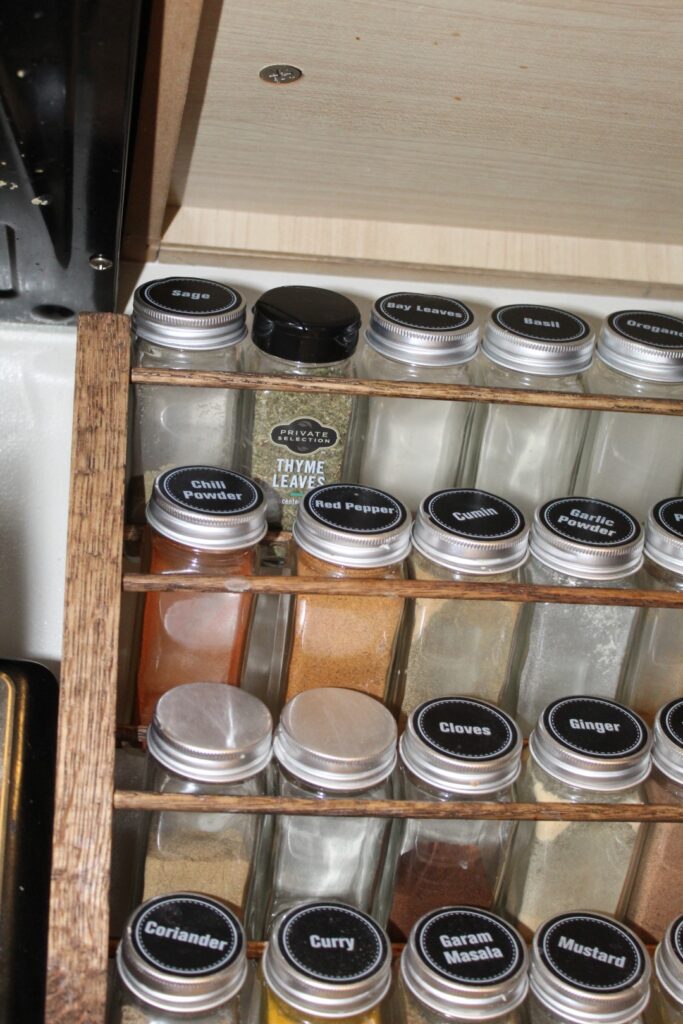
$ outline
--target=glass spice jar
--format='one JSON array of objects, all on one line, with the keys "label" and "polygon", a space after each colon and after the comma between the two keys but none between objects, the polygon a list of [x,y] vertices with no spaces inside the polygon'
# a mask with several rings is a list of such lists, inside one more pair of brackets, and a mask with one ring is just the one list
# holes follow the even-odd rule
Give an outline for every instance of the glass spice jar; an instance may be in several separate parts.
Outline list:
[{"label": "glass spice jar", "polygon": [[[393,795],[392,773],[396,763],[396,725],[392,716],[380,703],[361,693],[337,688],[310,690],[297,696],[284,707],[275,734],[273,751],[277,766],[275,792],[283,798],[330,799],[349,797],[364,799],[390,799]],[[386,909],[376,906],[381,873],[387,852],[390,826],[390,819],[353,817],[279,815],[275,821],[268,877],[261,884],[267,889],[265,934],[276,917],[300,901],[315,898],[339,898],[365,911],[375,910],[380,921],[386,918]]]},{"label": "glass spice jar", "polygon": [[[133,305],[133,365],[153,369],[235,371],[239,369],[243,340],[247,335],[245,303],[238,291],[223,284],[202,279],[173,277],[145,283],[136,290]],[[240,394],[237,390],[217,388],[192,388],[150,384],[135,385],[133,390],[132,471],[129,487],[128,514],[133,522],[144,523],[145,504],[150,500],[155,478],[167,469],[195,461],[228,467],[235,463]]]},{"label": "glass spice jar", "polygon": [[[311,687],[338,686],[354,688],[385,700],[404,614],[404,598],[389,596],[342,596],[327,594],[299,594],[294,601],[286,682],[286,700]],[[406,574],[404,563],[410,549],[410,517],[403,505],[390,495],[380,490],[349,484],[336,484],[314,489],[305,496],[294,523],[296,575],[346,579],[402,579]]]},{"label": "glass spice jar", "polygon": [[[682,692],[680,673],[683,662],[683,638],[680,609],[640,608],[636,614],[632,641],[620,684],[618,696],[621,701],[632,707],[651,724],[659,708]],[[669,498],[658,502],[648,513],[645,535],[645,555],[641,577],[643,586],[652,590],[683,591],[683,498]]]},{"label": "glass spice jar", "polygon": [[190,1020],[195,1024],[249,1024],[253,983],[249,976],[244,935],[240,923],[228,907],[214,898],[193,892],[179,892],[165,895],[142,904],[128,920],[116,953],[116,977],[109,1019],[110,1024],[167,1024]]},{"label": "glass spice jar", "polygon": [[671,922],[654,954],[654,976],[652,988],[652,1000],[645,1017],[647,1024],[683,1024],[683,915]]},{"label": "glass spice jar", "polygon": [[[503,493],[530,517],[537,505],[571,489],[588,422],[584,410],[505,404],[480,404],[477,409],[470,438],[467,475],[463,481],[480,489]],[[580,394],[584,392],[583,375],[591,364],[594,340],[590,326],[579,316],[556,308],[532,305],[508,305],[494,310],[484,332],[481,351],[476,363],[478,382],[487,387],[550,391]]]},{"label": "glass spice jar", "polygon": [[[451,696],[425,702],[413,711],[399,742],[401,778],[404,798],[411,801],[470,802],[483,799],[502,803],[511,800],[511,788],[521,769],[522,736],[512,720],[492,705],[472,698]],[[446,903],[491,907],[512,831],[512,821],[453,819],[396,819],[393,824],[392,853],[384,884],[392,883],[393,895],[389,917],[389,933],[395,941],[405,940],[420,915]]]},{"label": "glass spice jar", "polygon": [[385,1016],[382,1005],[391,984],[391,950],[386,935],[372,918],[345,903],[320,901],[297,906],[277,922],[261,962],[265,991],[262,1003],[261,1024],[323,1024],[331,1019],[351,1024],[394,1024],[389,1016]]},{"label": "glass spice jar", "polygon": [[[159,699],[147,735],[148,760],[147,789],[154,792],[236,796],[260,796],[266,793],[266,774],[271,754],[272,717],[262,701],[236,688],[214,683],[195,683],[179,686]],[[143,899],[191,887],[222,899],[243,919],[257,859],[267,854],[259,847],[262,819],[259,815],[235,813],[155,811],[149,823],[144,866]]]},{"label": "glass spice jar", "polygon": [[524,1005],[528,990],[528,953],[525,945],[515,930],[497,915],[468,906],[441,907],[422,917],[414,926],[402,954],[394,996],[396,1008],[392,1024],[457,1024],[464,1021],[495,1021],[499,1024],[522,1024],[527,1020]]},{"label": "glass spice jar", "polygon": [[[458,475],[467,437],[472,409],[472,403],[375,396],[357,401],[349,450],[351,463],[360,463],[357,476],[352,468],[347,477],[394,493],[413,513],[425,495],[439,488],[452,486]],[[404,292],[395,292],[381,297],[374,304],[363,346],[356,358],[358,376],[368,379],[396,380],[444,384],[474,384],[469,365],[478,347],[479,329],[471,310],[460,301],[443,296]]]},{"label": "glass spice jar", "polygon": [[[615,698],[629,645],[637,609],[626,606],[544,603],[526,605],[521,613],[509,675],[502,702],[527,735],[547,703],[561,696],[584,693],[607,698]],[[537,584],[627,589],[633,585],[631,578],[642,563],[643,538],[640,526],[631,514],[611,504],[590,498],[557,498],[545,504],[535,514],[530,536],[530,559],[525,569],[526,581]]]},{"label": "glass spice jar", "polygon": [[[641,823],[615,820],[593,821],[568,821],[519,821],[516,826],[495,907],[528,938],[549,913],[560,913],[580,904],[621,917],[626,909],[643,836]],[[547,706],[529,739],[529,757],[516,788],[518,800],[541,804],[554,802],[622,804],[644,803],[643,782],[650,770],[650,733],[644,722],[628,709],[612,701],[590,697],[566,697]]]},{"label": "glass spice jar", "polygon": [[[259,487],[245,477],[215,466],[187,466],[168,471],[157,478],[147,513],[151,536],[150,572],[155,573],[179,573],[236,576],[254,576],[258,569],[258,543],[267,530],[263,495]],[[175,686],[199,680],[239,685],[252,614],[252,594],[244,593],[168,592],[148,592],[145,597],[137,681],[137,703],[139,722],[148,725],[158,698]]]},{"label": "glass spice jar", "polygon": [[[626,919],[648,941],[659,941],[672,915],[683,914],[683,823],[652,822],[646,826],[646,836],[628,909]],[[656,716],[653,733],[652,772],[645,784],[645,792],[649,804],[683,805],[683,699],[679,698],[664,706]]]},{"label": "glass spice jar", "polygon": [[577,911],[552,918],[540,927],[533,939],[530,970],[530,1024],[637,1024],[641,1024],[643,1012],[649,1001],[651,968],[647,951],[635,934],[609,916],[590,912]]},{"label": "glass spice jar", "polygon": [[[625,504],[642,523],[650,507],[664,494],[681,494],[683,471],[683,416],[595,411],[590,414],[589,428],[576,482],[576,493],[591,493],[618,504]],[[597,357],[585,380],[586,392],[646,398],[683,399],[683,319],[651,311],[627,310],[611,314],[603,325],[597,344]]]},{"label": "glass spice jar", "polygon": [[[417,598],[413,600],[409,627],[404,632],[396,689],[401,696],[401,714],[404,719],[421,701],[455,692],[499,702],[506,679],[521,603],[512,602]],[[490,493],[471,489],[441,490],[424,499],[419,509],[413,529],[413,550],[409,559],[410,576],[419,580],[443,580],[466,581],[479,578],[500,582],[521,582],[521,567],[527,557],[529,531],[521,512],[512,504]]]},{"label": "glass spice jar", "polygon": [[[352,409],[352,399],[350,395],[260,390],[247,392],[244,397],[243,462],[245,469],[262,487],[266,496],[269,523],[290,531],[301,497],[312,488],[341,479]],[[308,286],[284,286],[267,291],[255,303],[252,337],[245,354],[245,366],[248,371],[297,377],[301,376],[334,377],[351,375],[351,357],[356,349],[361,315],[353,302],[337,292]]]}]

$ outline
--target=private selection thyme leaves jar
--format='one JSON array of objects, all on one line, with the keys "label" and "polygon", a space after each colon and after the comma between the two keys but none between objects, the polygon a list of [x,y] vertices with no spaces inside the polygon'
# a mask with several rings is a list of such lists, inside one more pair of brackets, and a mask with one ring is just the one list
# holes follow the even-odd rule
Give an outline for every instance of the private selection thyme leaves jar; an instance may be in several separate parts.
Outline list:
[{"label": "private selection thyme leaves jar", "polygon": [[[374,396],[357,402],[351,443],[351,463],[360,465],[357,478],[362,484],[379,487],[395,493],[413,513],[425,495],[439,488],[452,486],[457,478],[465,446],[472,408],[471,403]],[[471,310],[458,300],[442,296],[397,292],[379,298],[374,304],[365,340],[356,362],[358,375],[367,379],[401,380],[429,383],[470,385],[474,382],[469,365],[478,347],[479,329]]]},{"label": "private selection thyme leaves jar", "polygon": [[495,1021],[499,1024],[521,1024],[526,1018],[522,1007],[528,992],[528,953],[525,945],[515,930],[498,916],[469,906],[440,907],[422,917],[413,928],[401,957],[396,997],[396,1024],[446,1024],[467,1021]]},{"label": "private selection thyme leaves jar", "polygon": [[649,1024],[683,1024],[683,915],[671,922],[654,954],[654,967],[655,975],[653,983],[652,1002],[646,1018]]},{"label": "private selection thyme leaves jar", "polygon": [[[239,369],[243,340],[247,335],[244,299],[235,289],[219,283],[202,279],[176,277],[148,282],[136,289],[133,305],[133,364],[144,368],[161,369],[234,371]],[[162,385],[135,385],[133,393],[134,401],[131,481],[129,487],[129,515],[134,522],[144,523],[145,504],[150,500],[155,476],[172,467],[196,461],[227,467],[235,462],[240,393],[231,389],[191,388]]]},{"label": "private selection thyme leaves jar", "polygon": [[[337,394],[290,393],[261,390],[244,394],[244,467],[262,486],[267,497],[269,522],[290,530],[300,500],[311,488],[340,480],[352,410],[352,396]],[[308,286],[284,286],[267,291],[255,303],[252,342],[245,354],[245,366],[248,371],[296,376],[307,375],[329,377],[350,375],[350,360],[356,348],[360,323],[360,312],[352,301],[337,292]]]}]

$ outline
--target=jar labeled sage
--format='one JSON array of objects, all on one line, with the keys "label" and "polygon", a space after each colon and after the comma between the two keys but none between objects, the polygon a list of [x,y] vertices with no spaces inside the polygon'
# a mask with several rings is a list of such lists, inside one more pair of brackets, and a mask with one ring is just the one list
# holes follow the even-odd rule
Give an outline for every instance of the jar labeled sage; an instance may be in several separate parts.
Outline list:
[{"label": "jar labeled sage", "polygon": [[683,1024],[683,915],[670,923],[662,940],[655,951],[654,960],[654,973],[652,1003],[646,1015],[647,1024]]}]

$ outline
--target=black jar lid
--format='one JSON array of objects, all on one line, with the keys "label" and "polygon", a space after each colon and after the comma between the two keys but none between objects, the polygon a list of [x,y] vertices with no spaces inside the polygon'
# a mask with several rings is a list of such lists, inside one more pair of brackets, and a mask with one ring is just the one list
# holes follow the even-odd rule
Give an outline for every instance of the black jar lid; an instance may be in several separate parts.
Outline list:
[{"label": "black jar lid", "polygon": [[303,363],[327,364],[342,361],[352,356],[357,344],[361,319],[359,309],[350,299],[332,290],[306,286],[283,286],[266,291],[255,303],[252,336],[255,345],[264,352],[281,359]]}]

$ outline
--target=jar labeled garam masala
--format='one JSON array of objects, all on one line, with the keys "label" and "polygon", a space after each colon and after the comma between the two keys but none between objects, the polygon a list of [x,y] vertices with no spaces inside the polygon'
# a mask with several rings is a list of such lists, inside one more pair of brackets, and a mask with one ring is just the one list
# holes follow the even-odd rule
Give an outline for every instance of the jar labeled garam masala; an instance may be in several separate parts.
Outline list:
[{"label": "jar labeled garam masala", "polygon": [[530,1024],[591,1024],[598,1021],[607,1024],[635,1024],[642,1021],[642,1014],[649,1001],[651,968],[647,950],[632,931],[610,917],[590,911],[582,912],[577,911],[552,918],[539,928],[533,940],[530,971]]},{"label": "jar labeled garam masala", "polygon": [[[492,705],[472,698],[452,696],[425,702],[413,711],[399,744],[403,798],[413,801],[510,801],[512,785],[521,769],[522,737],[513,720]],[[391,843],[394,850],[393,899],[389,916],[389,932],[393,940],[405,940],[420,915],[446,903],[466,903],[485,908],[491,907],[512,832],[512,823],[507,821],[456,819],[396,819]]]},{"label": "jar labeled garam masala", "polygon": [[[352,410],[352,399],[350,395],[260,390],[245,394],[243,466],[262,487],[267,497],[269,522],[290,530],[298,506],[305,493],[315,487],[340,480]],[[351,374],[350,361],[357,344],[360,321],[359,310],[352,301],[337,292],[308,286],[285,286],[270,290],[259,298],[254,307],[252,342],[245,354],[245,364],[248,371],[294,376],[311,375],[321,377],[347,376]]]},{"label": "jar labeled garam masala", "polygon": [[[157,478],[147,512],[151,536],[150,572],[248,576],[257,573],[258,543],[267,531],[264,497],[259,487],[246,477],[221,468],[201,465],[171,469]],[[252,613],[251,593],[150,592],[145,596],[140,655],[137,676],[137,703],[140,723],[149,724],[158,698],[175,686],[199,680],[239,685]]]},{"label": "jar labeled garam masala", "polygon": [[655,952],[654,959],[654,974],[652,998],[652,1005],[647,1018],[649,1024],[683,1024],[683,915],[672,921]]},{"label": "jar labeled garam masala", "polygon": [[[627,907],[643,836],[643,826],[637,822],[607,820],[603,821],[521,821],[517,824],[495,907],[528,938],[549,914],[563,912],[582,904],[620,917]],[[516,788],[518,800],[536,803],[560,802],[617,804],[646,802],[642,784],[649,773],[651,737],[647,726],[637,715],[613,701],[584,696],[560,699],[547,706],[529,739],[529,757]]]},{"label": "jar labeled garam masala", "polygon": [[[389,596],[349,596],[301,594],[294,601],[288,669],[286,675],[286,700],[311,687],[340,686],[361,690],[380,699],[385,699],[404,613],[404,598]],[[300,507],[293,528],[297,575],[347,579],[402,579],[405,574],[404,562],[409,552],[411,519],[404,506],[389,494],[378,489],[338,483],[309,491]]]},{"label": "jar labeled garam masala", "polygon": [[441,907],[422,917],[414,926],[401,956],[399,978],[395,996],[396,1012],[393,1024],[446,1024],[463,1021],[495,1021],[499,1024],[521,1024],[526,1018],[522,1007],[528,992],[528,953],[525,945],[515,930],[498,916],[469,906]]}]

